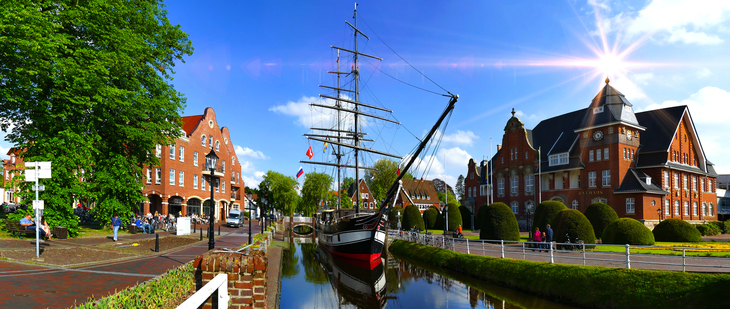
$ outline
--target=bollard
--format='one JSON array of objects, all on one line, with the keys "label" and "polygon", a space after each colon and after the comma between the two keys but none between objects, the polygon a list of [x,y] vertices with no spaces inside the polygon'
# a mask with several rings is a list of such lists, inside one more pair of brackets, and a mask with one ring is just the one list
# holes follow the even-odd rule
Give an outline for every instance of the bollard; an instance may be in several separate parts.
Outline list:
[{"label": "bollard", "polygon": [[686,268],[686,254],[685,250],[687,249],[683,249],[682,258],[683,256],[683,272],[685,272]]},{"label": "bollard", "polygon": [[626,251],[626,268],[628,269],[632,268],[630,266],[630,255],[629,244],[627,244],[625,245]]},{"label": "bollard", "polygon": [[525,249],[525,242],[522,242],[522,248],[523,256],[523,260],[527,259],[526,258]]},{"label": "bollard", "polygon": [[219,224],[218,229],[218,236],[220,236],[221,232],[221,227]]},{"label": "bollard", "polygon": [[194,219],[193,223],[194,221],[194,228],[193,233],[196,233],[197,231],[197,223]]},{"label": "bollard", "polygon": [[159,252],[159,234],[156,234],[155,247],[155,251],[153,252]]},{"label": "bollard", "polygon": [[586,258],[585,243],[581,243],[583,255],[583,266],[587,265],[586,264]]},{"label": "bollard", "polygon": [[553,247],[553,243],[552,240],[549,244],[550,248],[549,247],[550,251],[550,262],[551,264],[554,263]]},{"label": "bollard", "polygon": [[203,239],[203,230],[201,227],[200,234],[200,241],[204,240]]},{"label": "bollard", "polygon": [[500,240],[501,248],[501,258],[505,258],[504,249],[504,240]]}]

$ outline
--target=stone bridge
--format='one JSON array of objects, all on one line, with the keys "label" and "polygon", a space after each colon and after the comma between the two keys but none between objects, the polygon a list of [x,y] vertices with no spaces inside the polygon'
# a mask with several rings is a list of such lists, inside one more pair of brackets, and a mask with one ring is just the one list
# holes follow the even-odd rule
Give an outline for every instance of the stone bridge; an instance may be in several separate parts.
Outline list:
[{"label": "stone bridge", "polygon": [[294,216],[296,217],[285,216],[283,219],[283,227],[285,231],[287,230],[291,230],[298,226],[306,226],[310,227],[314,230],[314,218],[312,217],[306,217]]}]

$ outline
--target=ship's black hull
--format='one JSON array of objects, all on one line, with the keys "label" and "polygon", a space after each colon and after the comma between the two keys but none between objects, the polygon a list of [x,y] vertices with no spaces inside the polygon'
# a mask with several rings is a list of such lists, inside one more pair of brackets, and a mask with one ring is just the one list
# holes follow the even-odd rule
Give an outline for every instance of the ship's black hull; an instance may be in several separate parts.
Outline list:
[{"label": "ship's black hull", "polygon": [[334,222],[318,221],[316,225],[317,240],[319,245],[323,247],[331,253],[338,256],[351,259],[369,262],[379,260],[383,250],[386,232],[382,213],[378,212],[373,214],[365,215],[355,218],[335,220]]}]

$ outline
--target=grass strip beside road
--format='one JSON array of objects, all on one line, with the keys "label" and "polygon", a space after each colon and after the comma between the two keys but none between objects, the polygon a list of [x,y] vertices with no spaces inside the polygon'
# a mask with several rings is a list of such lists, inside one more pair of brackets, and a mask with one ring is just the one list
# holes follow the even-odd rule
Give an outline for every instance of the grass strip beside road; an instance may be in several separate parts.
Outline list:
[{"label": "grass strip beside road", "polygon": [[537,295],[565,304],[587,308],[662,308],[666,309],[683,308],[730,308],[730,299],[721,297],[730,283],[730,274],[703,274],[570,265],[554,264],[508,259],[503,259],[460,253],[396,239],[389,248],[391,252],[419,260],[434,266],[453,270],[481,280]]}]

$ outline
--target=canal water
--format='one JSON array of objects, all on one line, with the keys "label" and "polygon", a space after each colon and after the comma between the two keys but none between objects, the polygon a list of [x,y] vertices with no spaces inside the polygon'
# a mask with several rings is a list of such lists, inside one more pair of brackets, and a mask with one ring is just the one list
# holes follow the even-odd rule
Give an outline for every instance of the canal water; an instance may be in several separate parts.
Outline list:
[{"label": "canal water", "polygon": [[482,282],[454,272],[440,270],[436,271],[427,269],[400,259],[394,255],[390,255],[371,265],[363,265],[355,261],[338,259],[313,243],[304,244],[290,243],[288,252],[285,249],[282,259],[282,274],[280,308],[415,308],[419,309],[436,308],[514,308],[567,309],[571,308],[520,292]]}]

